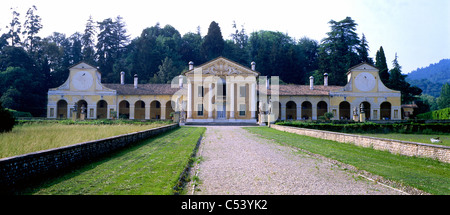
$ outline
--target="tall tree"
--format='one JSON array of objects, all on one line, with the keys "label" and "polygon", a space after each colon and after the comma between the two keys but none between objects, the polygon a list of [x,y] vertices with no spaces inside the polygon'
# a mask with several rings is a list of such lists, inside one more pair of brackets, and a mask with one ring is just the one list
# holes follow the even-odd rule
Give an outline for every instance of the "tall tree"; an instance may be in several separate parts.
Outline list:
[{"label": "tall tree", "polygon": [[234,20],[232,26],[235,32],[234,33],[230,35],[232,39],[233,40],[226,40],[225,43],[223,54],[223,56],[244,65],[249,65],[250,63],[250,58],[248,50],[248,42],[249,38],[245,31],[245,29],[243,25],[241,25],[240,31],[237,27],[236,22],[235,24]]},{"label": "tall tree", "polygon": [[235,21],[234,20],[232,26],[235,32],[229,36],[233,37],[232,38],[233,42],[239,46],[239,48],[243,49],[243,48],[247,46],[248,42],[248,36],[246,33],[245,29],[243,25],[241,25],[241,30],[238,29]]},{"label": "tall tree", "polygon": [[89,16],[89,18],[87,21],[84,32],[81,39],[82,49],[82,59],[87,63],[94,65],[95,59],[95,42],[96,28],[95,23],[93,20],[92,16]]},{"label": "tall tree", "polygon": [[195,64],[199,65],[205,62],[204,58],[202,57],[201,50],[202,38],[199,32],[195,33],[190,32],[183,35],[180,49],[180,53],[182,61],[185,62],[193,61]]},{"label": "tall tree", "polygon": [[327,72],[329,75],[329,84],[334,85],[346,85],[346,73],[350,67],[359,63],[359,57],[356,49],[360,46],[360,41],[356,32],[356,27],[357,25],[355,21],[348,16],[344,20],[338,21],[331,20],[329,23],[331,27],[331,31],[327,33],[328,37],[324,38],[321,42],[319,50],[319,67],[322,72]]},{"label": "tall tree", "polygon": [[[304,37],[299,40],[297,47],[299,55],[299,62],[301,70],[298,72],[301,73],[301,77],[300,77],[302,81],[297,82],[303,84],[308,84],[309,82],[309,76],[314,76],[318,74],[318,53],[319,45],[317,41],[306,37]],[[318,81],[323,79],[321,77],[320,79],[315,77],[315,81]]]},{"label": "tall tree", "polygon": [[370,64],[373,64],[373,61],[371,57],[370,59],[368,52],[369,52],[369,48],[368,43],[364,34],[362,34],[362,36],[359,47],[357,49],[360,59],[360,62],[366,62]]},{"label": "tall tree", "polygon": [[35,14],[35,12],[37,9],[35,5],[34,5],[30,8],[29,8],[26,14],[26,20],[24,24],[24,31],[21,33],[24,35],[25,39],[23,44],[25,48],[26,49],[31,53],[33,53],[35,47],[37,42],[40,40],[40,37],[36,36],[38,33],[42,28],[41,20],[40,16]]},{"label": "tall tree", "polygon": [[202,50],[203,54],[207,60],[210,60],[220,56],[223,54],[224,46],[224,41],[222,35],[221,30],[218,24],[214,21],[212,21],[209,26],[207,35],[204,38],[202,45]]},{"label": "tall tree", "polygon": [[129,36],[126,29],[126,25],[121,16],[117,16],[115,19],[114,26],[114,37],[115,47],[117,50],[117,58],[120,58],[124,51],[125,47],[129,44],[130,40],[130,34]]},{"label": "tall tree", "polygon": [[415,100],[415,96],[421,95],[422,91],[420,88],[414,86],[410,86],[410,84],[405,80],[406,76],[406,75],[402,74],[401,67],[398,62],[397,52],[393,61],[393,67],[390,71],[389,81],[387,87],[391,88],[389,89],[397,90],[401,92],[401,99],[403,104],[406,104],[411,102]]},{"label": "tall tree", "polygon": [[20,45],[21,41],[20,35],[21,33],[21,23],[19,20],[20,13],[19,13],[11,8],[12,12],[12,19],[9,25],[5,27],[10,29],[9,30],[7,34],[8,35],[8,39],[12,40],[11,41],[10,45],[13,46]]},{"label": "tall tree", "polygon": [[442,86],[440,95],[437,99],[437,104],[439,109],[447,108],[450,107],[450,87],[449,83],[446,83]]},{"label": "tall tree", "polygon": [[170,83],[173,77],[175,77],[180,73],[180,69],[175,66],[173,60],[167,57],[162,61],[161,60],[161,65],[158,66],[159,70],[153,77],[149,82],[154,83]]},{"label": "tall tree", "polygon": [[280,79],[288,83],[294,83],[296,84],[303,83],[301,66],[300,63],[299,51],[297,47],[294,39],[283,33],[270,31],[260,31],[251,33],[249,40],[249,47],[250,57],[256,64],[258,72],[266,76],[279,76]]},{"label": "tall tree", "polygon": [[70,64],[72,65],[81,61],[82,59],[82,34],[81,34],[78,32],[76,32],[69,37],[70,45]]},{"label": "tall tree", "polygon": [[129,35],[127,35],[124,22],[123,23],[122,17],[118,16],[114,21],[110,18],[105,19],[101,22],[98,22],[99,33],[97,37],[98,41],[96,47],[97,51],[96,54],[97,62],[99,69],[103,74],[104,80],[111,83],[115,82],[120,71],[114,72],[114,64],[121,58],[124,51],[125,46],[129,43]]},{"label": "tall tree", "polygon": [[386,85],[388,84],[389,80],[389,73],[388,66],[387,66],[385,54],[382,45],[378,51],[377,50],[376,57],[376,61],[375,65],[379,70],[379,75],[382,82]]}]

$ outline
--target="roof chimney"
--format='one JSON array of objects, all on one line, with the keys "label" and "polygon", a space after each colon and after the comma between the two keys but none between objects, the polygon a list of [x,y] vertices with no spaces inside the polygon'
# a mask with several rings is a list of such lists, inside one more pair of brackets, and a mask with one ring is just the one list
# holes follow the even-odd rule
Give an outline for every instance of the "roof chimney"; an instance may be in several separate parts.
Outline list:
[{"label": "roof chimney", "polygon": [[136,73],[134,76],[134,88],[136,89],[138,85],[138,76]]},{"label": "roof chimney", "polygon": [[120,71],[120,84],[123,85],[124,85],[125,74],[126,73],[122,71],[121,73]]},{"label": "roof chimney", "polygon": [[324,73],[324,86],[328,86],[328,74],[326,73]]},{"label": "roof chimney", "polygon": [[189,63],[189,71],[194,69],[194,63],[195,62],[191,61]]},{"label": "roof chimney", "polygon": [[314,77],[312,76],[310,76],[310,89],[313,90]]},{"label": "roof chimney", "polygon": [[253,60],[251,63],[251,70],[254,71],[255,71],[255,66],[256,64]]}]

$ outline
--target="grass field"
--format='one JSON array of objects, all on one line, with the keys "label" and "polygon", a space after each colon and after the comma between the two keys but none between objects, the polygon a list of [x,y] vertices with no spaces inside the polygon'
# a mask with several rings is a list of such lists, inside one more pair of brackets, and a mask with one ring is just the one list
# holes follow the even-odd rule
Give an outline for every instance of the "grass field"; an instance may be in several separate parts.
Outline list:
[{"label": "grass field", "polygon": [[35,123],[19,125],[16,125],[11,132],[3,133],[0,134],[0,158],[8,157],[18,155],[69,145],[118,135],[123,134],[140,131],[162,126],[167,124],[155,122],[157,123],[141,124],[124,124],[102,125],[78,124],[71,125],[56,123]]},{"label": "grass field", "polygon": [[143,194],[164,195],[169,195],[174,193],[173,188],[177,183],[180,175],[188,163],[199,138],[203,134],[206,129],[201,127],[181,127],[150,139],[130,148],[115,154],[99,162],[93,163],[73,172],[56,179],[49,181],[38,188],[29,192],[29,194],[53,195],[57,195],[61,194],[66,195],[139,195]]},{"label": "grass field", "polygon": [[245,129],[262,137],[273,140],[281,144],[292,146],[342,162],[383,177],[387,179],[399,182],[422,190],[431,194],[446,195],[450,195],[450,164],[437,161],[432,159],[395,155],[385,151],[380,151],[369,148],[365,148],[349,144],[342,143],[289,133],[265,127],[247,127]]},{"label": "grass field", "polygon": [[[430,144],[435,145],[439,145],[450,146],[450,134],[445,135],[439,134],[441,135],[431,134],[433,135],[427,134],[411,134],[391,133],[386,134],[368,133],[360,133],[359,135],[375,137],[382,138],[399,140],[415,142]],[[442,142],[440,143],[431,143],[430,138],[436,138],[434,137],[439,137]]]}]

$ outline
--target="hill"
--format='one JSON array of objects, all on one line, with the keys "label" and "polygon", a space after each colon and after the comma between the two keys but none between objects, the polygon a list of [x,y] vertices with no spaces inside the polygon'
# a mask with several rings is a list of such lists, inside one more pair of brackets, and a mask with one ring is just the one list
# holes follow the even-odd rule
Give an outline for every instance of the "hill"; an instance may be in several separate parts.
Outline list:
[{"label": "hill", "polygon": [[422,89],[424,94],[432,95],[433,97],[439,97],[442,85],[446,83],[450,83],[450,59],[443,59],[436,64],[431,64],[427,67],[423,68],[419,68],[409,73],[406,79],[411,85],[414,85]]}]

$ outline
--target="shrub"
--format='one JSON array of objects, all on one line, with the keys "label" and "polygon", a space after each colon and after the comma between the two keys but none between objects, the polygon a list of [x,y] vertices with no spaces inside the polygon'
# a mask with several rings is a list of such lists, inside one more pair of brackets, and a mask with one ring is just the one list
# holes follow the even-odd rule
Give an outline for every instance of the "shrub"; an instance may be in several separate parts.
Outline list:
[{"label": "shrub", "polygon": [[12,114],[15,118],[24,117],[33,117],[31,113],[29,112],[24,112],[11,109],[6,108],[6,110],[7,110],[12,113]]},{"label": "shrub", "polygon": [[332,122],[333,123],[305,122],[301,121],[282,121],[275,124],[281,125],[298,127],[330,131],[348,133],[411,133],[434,134],[448,133],[450,129],[450,123],[427,123],[419,122],[393,123],[380,124],[371,122],[359,123],[352,122],[350,121],[344,124],[344,123],[340,121],[336,123]]},{"label": "shrub", "polygon": [[450,108],[446,108],[442,109],[425,113],[419,114],[416,117],[419,119],[432,119],[437,120],[450,119]]},{"label": "shrub", "polygon": [[327,119],[325,120],[329,120],[334,117],[334,114],[330,112],[328,112],[324,114],[324,117]]},{"label": "shrub", "polygon": [[14,116],[10,113],[11,112],[2,107],[1,101],[0,104],[0,133],[7,132],[8,132],[12,130],[16,122]]}]

